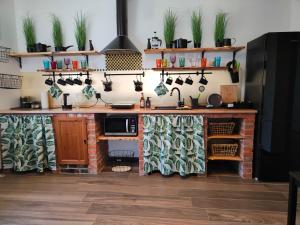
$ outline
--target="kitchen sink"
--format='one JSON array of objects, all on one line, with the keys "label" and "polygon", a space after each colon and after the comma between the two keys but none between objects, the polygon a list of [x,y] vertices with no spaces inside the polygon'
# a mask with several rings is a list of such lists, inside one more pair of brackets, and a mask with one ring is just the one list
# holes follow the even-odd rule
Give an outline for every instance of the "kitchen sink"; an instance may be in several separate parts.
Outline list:
[{"label": "kitchen sink", "polygon": [[154,110],[188,110],[192,108],[189,107],[184,107],[170,106],[156,106],[155,105]]}]

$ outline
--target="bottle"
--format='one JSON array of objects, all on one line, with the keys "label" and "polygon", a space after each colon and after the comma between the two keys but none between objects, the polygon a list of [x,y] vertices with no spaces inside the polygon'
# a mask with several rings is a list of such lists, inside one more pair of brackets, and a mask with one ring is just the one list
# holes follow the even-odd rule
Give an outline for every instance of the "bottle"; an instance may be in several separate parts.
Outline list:
[{"label": "bottle", "polygon": [[145,102],[144,95],[145,94],[141,93],[140,104],[140,108],[145,108]]},{"label": "bottle", "polygon": [[146,104],[146,108],[149,109],[151,108],[151,104],[150,97],[147,97]]}]

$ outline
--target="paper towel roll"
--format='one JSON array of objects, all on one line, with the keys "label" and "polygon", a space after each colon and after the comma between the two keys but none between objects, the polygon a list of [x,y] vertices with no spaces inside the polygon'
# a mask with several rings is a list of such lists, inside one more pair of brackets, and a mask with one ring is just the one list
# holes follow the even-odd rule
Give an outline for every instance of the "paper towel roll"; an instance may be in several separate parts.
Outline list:
[{"label": "paper towel roll", "polygon": [[48,91],[44,91],[42,92],[41,93],[41,103],[42,109],[49,109],[49,102]]}]

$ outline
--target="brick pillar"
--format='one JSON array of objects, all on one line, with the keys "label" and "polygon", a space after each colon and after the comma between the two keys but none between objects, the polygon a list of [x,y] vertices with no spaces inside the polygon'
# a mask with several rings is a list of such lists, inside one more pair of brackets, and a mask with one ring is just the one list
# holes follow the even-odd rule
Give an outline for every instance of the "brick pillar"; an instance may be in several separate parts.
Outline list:
[{"label": "brick pillar", "polygon": [[243,117],[243,119],[241,123],[241,132],[240,132],[244,137],[243,141],[242,139],[240,148],[242,161],[240,162],[239,167],[239,174],[242,178],[247,179],[252,179],[253,165],[252,163],[253,159],[253,142],[254,138],[255,120],[255,114],[248,114]]},{"label": "brick pillar", "polygon": [[143,143],[144,129],[143,116],[144,115],[140,114],[138,116],[138,143],[139,159],[139,174],[140,176],[144,175],[144,168],[143,151]]}]

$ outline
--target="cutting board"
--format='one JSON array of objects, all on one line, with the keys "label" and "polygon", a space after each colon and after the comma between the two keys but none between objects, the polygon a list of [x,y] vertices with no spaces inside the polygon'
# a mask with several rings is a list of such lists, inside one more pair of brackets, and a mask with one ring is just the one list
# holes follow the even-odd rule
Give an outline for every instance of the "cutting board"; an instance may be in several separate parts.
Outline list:
[{"label": "cutting board", "polygon": [[230,103],[237,102],[238,100],[238,95],[239,87],[236,85],[221,85],[220,87],[220,91],[223,101],[223,103]]}]

